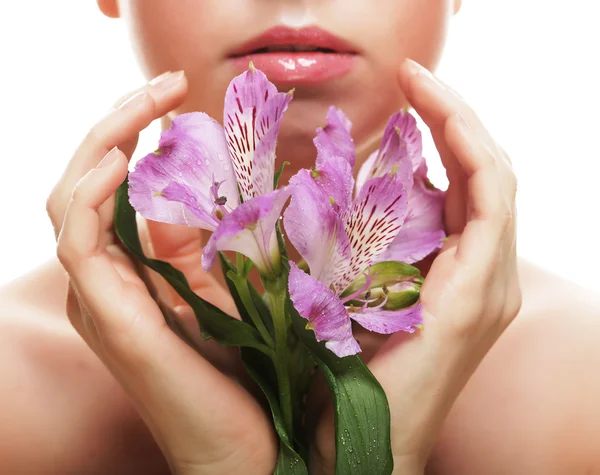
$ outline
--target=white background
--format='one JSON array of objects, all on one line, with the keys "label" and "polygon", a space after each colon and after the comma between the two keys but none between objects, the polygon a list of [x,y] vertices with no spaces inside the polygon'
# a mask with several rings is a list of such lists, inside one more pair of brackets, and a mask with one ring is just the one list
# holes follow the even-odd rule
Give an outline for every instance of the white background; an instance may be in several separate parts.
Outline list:
[{"label": "white background", "polygon": [[[598,147],[600,131],[600,27],[600,8],[594,0],[464,0],[463,11],[455,18],[448,46],[439,74],[471,103],[513,160],[520,183],[518,202],[520,254],[585,286],[600,291],[600,251],[598,243],[600,151]],[[0,286],[54,255],[54,238],[45,213],[45,199],[82,136],[119,96],[143,83],[128,44],[122,22],[106,19],[97,11],[94,0],[20,1],[4,2],[0,13]],[[151,150],[157,141],[158,124],[154,124],[142,136],[141,150]],[[432,161],[434,182],[444,185],[444,174],[436,160]],[[436,156],[430,140],[426,148],[428,158]]]}]

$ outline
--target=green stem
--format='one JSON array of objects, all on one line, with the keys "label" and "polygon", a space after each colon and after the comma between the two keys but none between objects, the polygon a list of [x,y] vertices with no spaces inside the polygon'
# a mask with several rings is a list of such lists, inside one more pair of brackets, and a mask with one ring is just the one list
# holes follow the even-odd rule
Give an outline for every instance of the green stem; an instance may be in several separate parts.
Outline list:
[{"label": "green stem", "polygon": [[276,358],[274,363],[278,381],[279,393],[279,400],[282,412],[285,428],[291,440],[293,440],[293,411],[291,390],[291,386],[289,377],[288,334],[288,320],[285,312],[286,292],[286,286],[285,279],[280,278],[276,280],[265,280],[264,285],[269,297],[270,306],[275,332],[275,350]]},{"label": "green stem", "polygon": [[239,275],[230,270],[227,275],[232,281],[236,288],[244,306],[257,329],[265,342],[269,347],[274,348],[275,344],[271,335],[264,323],[254,303],[248,286],[248,282],[246,277]]}]

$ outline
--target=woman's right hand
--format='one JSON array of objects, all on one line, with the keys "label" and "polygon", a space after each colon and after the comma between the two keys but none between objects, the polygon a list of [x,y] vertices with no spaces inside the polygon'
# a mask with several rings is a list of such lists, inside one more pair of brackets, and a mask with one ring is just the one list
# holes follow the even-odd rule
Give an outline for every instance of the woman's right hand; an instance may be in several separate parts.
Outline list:
[{"label": "woman's right hand", "polygon": [[[121,100],[91,131],[79,147],[48,199],[47,209],[55,230],[58,256],[69,277],[66,314],[77,331],[125,389],[165,455],[174,474],[235,473],[241,466],[247,474],[267,474],[272,472],[276,458],[277,446],[270,421],[254,398],[241,386],[217,368],[234,364],[232,353],[222,348],[200,347],[201,356],[170,330],[160,309],[133,263],[120,245],[113,231],[115,192],[126,176],[128,161],[136,146],[139,132],[153,121],[181,105],[187,91],[187,84],[183,73],[172,73],[160,77]],[[227,310],[231,309],[230,296],[200,267],[201,243],[199,230],[147,222],[155,257],[171,262],[186,274],[192,288],[200,295]]]},{"label": "woman's right hand", "polygon": [[[437,440],[439,432],[452,405],[483,358],[520,310],[522,298],[517,268],[515,208],[516,180],[508,156],[490,135],[471,107],[454,91],[442,83],[423,67],[407,59],[400,68],[399,83],[405,97],[429,128],[449,178],[450,185],[446,196],[445,221],[448,237],[443,248],[433,261],[421,291],[421,302],[423,306],[424,330],[411,334],[399,332],[383,339],[361,333],[361,343],[369,340],[380,344],[367,364],[386,392],[390,407],[392,447],[395,463],[394,474],[423,474],[428,457]],[[335,459],[333,406],[329,405],[317,428],[315,440],[315,465],[321,475],[334,473]]]}]

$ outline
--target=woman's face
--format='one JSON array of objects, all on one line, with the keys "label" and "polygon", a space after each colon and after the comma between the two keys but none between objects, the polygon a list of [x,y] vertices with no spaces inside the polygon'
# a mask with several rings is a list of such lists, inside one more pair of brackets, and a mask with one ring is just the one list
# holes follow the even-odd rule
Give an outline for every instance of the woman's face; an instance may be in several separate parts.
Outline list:
[{"label": "woman's face", "polygon": [[[97,0],[103,10],[112,15],[119,14],[127,23],[135,50],[145,74],[149,78],[168,70],[185,70],[190,86],[189,98],[179,112],[202,110],[218,120],[222,119],[224,93],[231,79],[242,71],[245,60],[271,58],[261,64],[279,63],[279,72],[283,64],[284,73],[271,78],[283,92],[295,87],[294,98],[282,125],[279,141],[282,150],[288,151],[285,159],[293,159],[298,166],[310,166],[314,156],[312,141],[316,127],[323,124],[329,106],[334,105],[342,109],[353,122],[353,135],[358,148],[368,150],[391,114],[404,106],[404,99],[397,85],[396,72],[402,60],[408,56],[433,70],[441,55],[450,17],[458,8],[459,0],[154,0]],[[334,45],[334,49],[342,49],[340,58],[327,56],[336,53],[284,51],[279,53],[268,52],[269,56],[245,55],[239,60],[232,60],[232,55],[246,52],[248,42],[276,27],[289,27],[293,36],[285,41],[322,42],[327,32],[342,41],[342,45]],[[314,67],[320,70],[316,81],[290,73],[286,80],[285,70],[288,63],[293,68]],[[277,32],[249,47],[263,46],[279,37]],[[312,27],[297,39],[293,37],[294,31]],[[315,33],[314,26],[325,31]],[[295,150],[291,158],[289,150]]]}]

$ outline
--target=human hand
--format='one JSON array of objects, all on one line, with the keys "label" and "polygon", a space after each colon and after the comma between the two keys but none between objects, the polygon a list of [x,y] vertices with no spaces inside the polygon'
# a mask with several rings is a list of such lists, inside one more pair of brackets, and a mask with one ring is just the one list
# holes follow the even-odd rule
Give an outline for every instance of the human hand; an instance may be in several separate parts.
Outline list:
[{"label": "human hand", "polygon": [[[448,175],[450,184],[446,197],[445,221],[449,238],[433,262],[421,291],[421,301],[423,305],[424,330],[413,334],[397,333],[388,338],[367,364],[386,392],[390,406],[395,474],[422,474],[428,457],[444,420],[456,398],[482,359],[520,310],[521,294],[517,270],[515,232],[515,205],[516,181],[507,155],[491,137],[473,111],[458,94],[442,83],[417,63],[408,60],[403,63],[399,75],[400,86],[408,101],[430,129]],[[335,458],[333,415],[330,407],[317,428],[315,458],[320,473],[333,473]]]},{"label": "human hand", "polygon": [[[126,390],[176,474],[235,473],[242,466],[246,473],[271,474],[275,462],[277,445],[270,422],[257,402],[247,391],[216,367],[229,364],[231,354],[202,346],[196,341],[201,356],[170,330],[159,307],[133,263],[121,247],[113,231],[113,222],[116,190],[126,177],[128,161],[136,146],[139,132],[153,120],[182,104],[188,85],[181,72],[158,78],[118,103],[91,131],[79,147],[48,199],[47,209],[57,236],[57,254],[69,277],[67,314],[73,326]],[[217,305],[229,305],[228,295],[200,267],[200,236],[197,230],[180,229],[176,232],[167,230],[166,226],[148,222],[150,233],[166,239],[153,239],[152,246],[157,257],[175,262],[188,278],[191,288]]]}]

